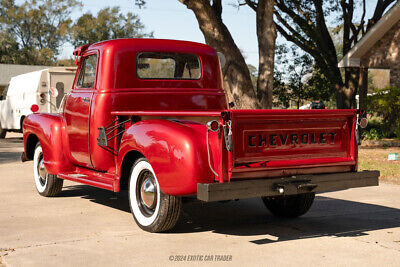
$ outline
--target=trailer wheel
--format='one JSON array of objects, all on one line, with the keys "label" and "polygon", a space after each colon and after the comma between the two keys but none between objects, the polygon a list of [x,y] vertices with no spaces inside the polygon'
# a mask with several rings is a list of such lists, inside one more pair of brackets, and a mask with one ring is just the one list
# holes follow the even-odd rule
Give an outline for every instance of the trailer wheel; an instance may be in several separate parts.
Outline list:
[{"label": "trailer wheel", "polygon": [[311,207],[313,203],[315,197],[315,193],[305,193],[307,194],[302,194],[286,196],[270,197],[262,197],[262,201],[263,201],[265,205],[272,214],[278,217],[294,218],[302,215],[306,213]]},{"label": "trailer wheel", "polygon": [[0,139],[4,139],[6,136],[7,131],[6,130],[2,128],[1,123],[0,125]]},{"label": "trailer wheel", "polygon": [[23,133],[23,123],[25,119],[25,116],[22,116],[20,120],[20,131],[18,132]]},{"label": "trailer wheel", "polygon": [[34,177],[36,188],[39,194],[46,197],[51,197],[57,195],[62,189],[63,183],[63,179],[59,178],[55,175],[48,174],[45,168],[42,149],[40,143],[38,143],[35,148],[33,162],[34,162],[33,167]]},{"label": "trailer wheel", "polygon": [[161,191],[154,171],[150,163],[144,158],[139,158],[134,164],[131,170],[129,182],[129,202],[131,211],[136,222],[141,229],[150,232],[163,232],[169,230],[175,226],[179,218],[182,204],[181,198],[176,196],[166,195]]}]

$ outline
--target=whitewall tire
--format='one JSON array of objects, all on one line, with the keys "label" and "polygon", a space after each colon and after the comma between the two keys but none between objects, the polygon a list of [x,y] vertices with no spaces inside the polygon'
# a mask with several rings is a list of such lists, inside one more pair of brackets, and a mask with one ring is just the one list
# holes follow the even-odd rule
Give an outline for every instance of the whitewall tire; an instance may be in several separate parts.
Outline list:
[{"label": "whitewall tire", "polygon": [[35,185],[37,190],[40,195],[48,197],[57,195],[62,189],[63,184],[63,180],[58,178],[54,175],[48,174],[45,168],[44,164],[44,160],[42,148],[39,142],[35,148],[33,162],[33,170]]},{"label": "whitewall tire", "polygon": [[167,195],[162,193],[155,173],[150,163],[144,158],[139,158],[133,165],[129,179],[129,201],[132,214],[138,226],[144,230],[151,232],[161,232],[169,230],[175,226],[179,218],[182,202],[180,197]]}]

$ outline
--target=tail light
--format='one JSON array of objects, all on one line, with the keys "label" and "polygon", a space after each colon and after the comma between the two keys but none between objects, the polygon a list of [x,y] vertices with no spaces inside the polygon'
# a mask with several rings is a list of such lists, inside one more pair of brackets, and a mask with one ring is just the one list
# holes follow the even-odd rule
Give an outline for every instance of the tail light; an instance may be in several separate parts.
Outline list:
[{"label": "tail light", "polygon": [[210,131],[215,132],[219,130],[219,122],[215,120],[207,122],[206,127],[207,125],[207,127]]},{"label": "tail light", "polygon": [[39,110],[39,106],[35,104],[34,103],[31,107],[31,111],[34,113],[38,111]]},{"label": "tail light", "polygon": [[40,96],[40,102],[41,104],[45,104],[46,102],[46,98],[45,100],[46,94],[45,93],[41,93]]}]

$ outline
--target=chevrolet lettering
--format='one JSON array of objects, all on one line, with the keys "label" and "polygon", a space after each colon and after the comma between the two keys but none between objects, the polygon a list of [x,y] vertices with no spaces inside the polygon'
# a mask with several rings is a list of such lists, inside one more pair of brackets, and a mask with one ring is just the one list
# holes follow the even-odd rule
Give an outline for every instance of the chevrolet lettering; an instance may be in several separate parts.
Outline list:
[{"label": "chevrolet lettering", "polygon": [[335,137],[337,134],[336,132],[306,133],[274,133],[270,134],[261,132],[256,132],[252,133],[247,133],[248,147],[271,147],[290,146],[303,145],[322,144],[326,144],[331,145],[335,144]]}]

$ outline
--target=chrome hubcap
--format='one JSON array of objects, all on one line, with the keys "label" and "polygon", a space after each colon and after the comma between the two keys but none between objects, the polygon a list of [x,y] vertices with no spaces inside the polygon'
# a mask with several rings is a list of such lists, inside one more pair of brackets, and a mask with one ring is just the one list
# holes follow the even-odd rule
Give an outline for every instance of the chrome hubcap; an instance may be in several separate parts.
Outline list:
[{"label": "chrome hubcap", "polygon": [[152,209],[154,208],[155,202],[155,186],[151,178],[147,178],[142,184],[140,192],[141,192],[141,198],[143,203],[147,208]]},{"label": "chrome hubcap", "polygon": [[40,160],[39,160],[37,168],[39,176],[39,180],[42,186],[45,185],[47,177],[47,172],[45,168],[43,156],[41,154],[40,156]]},{"label": "chrome hubcap", "polygon": [[137,204],[140,210],[144,216],[149,217],[153,215],[155,211],[157,204],[158,200],[157,191],[157,185],[154,177],[149,170],[144,170],[139,174],[138,181],[136,187],[136,192]]}]

